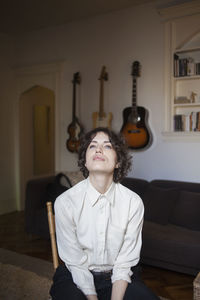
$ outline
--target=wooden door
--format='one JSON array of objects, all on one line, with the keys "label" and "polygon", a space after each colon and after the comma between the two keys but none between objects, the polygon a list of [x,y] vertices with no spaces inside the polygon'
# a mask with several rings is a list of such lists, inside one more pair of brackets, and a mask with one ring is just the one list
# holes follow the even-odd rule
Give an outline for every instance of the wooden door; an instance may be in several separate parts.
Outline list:
[{"label": "wooden door", "polygon": [[54,92],[46,88],[39,86],[35,86],[22,94],[20,98],[20,181],[21,207],[23,210],[25,197],[25,189],[27,181],[34,178],[41,177],[54,174],[55,170],[55,116],[54,118],[55,112],[54,105],[55,99]]}]

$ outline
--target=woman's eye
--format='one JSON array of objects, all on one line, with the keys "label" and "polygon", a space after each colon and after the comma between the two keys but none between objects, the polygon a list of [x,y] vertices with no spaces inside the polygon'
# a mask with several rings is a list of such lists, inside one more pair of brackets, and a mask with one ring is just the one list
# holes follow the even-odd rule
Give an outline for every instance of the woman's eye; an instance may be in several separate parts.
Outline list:
[{"label": "woman's eye", "polygon": [[110,149],[112,149],[112,146],[110,145],[105,145],[105,148]]},{"label": "woman's eye", "polygon": [[96,146],[92,144],[92,145],[89,146],[90,149],[94,148]]}]

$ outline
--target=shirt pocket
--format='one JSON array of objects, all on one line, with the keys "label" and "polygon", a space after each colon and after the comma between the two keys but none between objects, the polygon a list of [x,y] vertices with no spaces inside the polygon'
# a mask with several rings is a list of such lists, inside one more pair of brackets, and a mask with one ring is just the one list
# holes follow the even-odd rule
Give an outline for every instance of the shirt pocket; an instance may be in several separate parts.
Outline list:
[{"label": "shirt pocket", "polygon": [[107,254],[110,260],[114,261],[119,253],[123,243],[124,239],[125,230],[119,227],[112,224],[109,224],[107,234]]}]

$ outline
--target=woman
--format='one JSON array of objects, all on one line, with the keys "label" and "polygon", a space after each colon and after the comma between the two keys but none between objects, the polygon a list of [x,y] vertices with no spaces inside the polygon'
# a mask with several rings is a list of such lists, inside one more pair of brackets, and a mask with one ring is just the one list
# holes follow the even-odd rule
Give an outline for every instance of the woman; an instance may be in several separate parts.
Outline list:
[{"label": "woman", "polygon": [[141,236],[144,210],[141,198],[135,193],[119,183],[126,174],[130,166],[130,158],[124,143],[120,137],[106,128],[98,128],[87,133],[81,143],[78,164],[86,179],[82,181],[58,197],[55,203],[55,210],[56,232],[59,256],[65,264],[58,267],[54,276],[53,283],[50,293],[53,300],[62,300],[67,299],[110,300],[149,299],[154,300],[159,299],[138,279],[136,266],[139,262],[141,246]]}]

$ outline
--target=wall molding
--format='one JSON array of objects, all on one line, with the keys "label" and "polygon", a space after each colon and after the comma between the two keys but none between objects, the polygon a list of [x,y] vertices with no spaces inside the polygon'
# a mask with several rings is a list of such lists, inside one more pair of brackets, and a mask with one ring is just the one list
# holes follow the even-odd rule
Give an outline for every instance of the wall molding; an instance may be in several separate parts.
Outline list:
[{"label": "wall molding", "polygon": [[164,22],[187,16],[198,14],[200,13],[200,0],[193,0],[195,1],[185,2],[187,3],[178,4],[168,7],[158,9],[158,12],[161,17],[162,21],[164,21]]},{"label": "wall molding", "polygon": [[57,61],[59,62],[45,64],[41,64],[28,66],[20,67],[14,67],[13,70],[16,76],[18,77],[31,76],[36,75],[54,73],[59,72],[63,69],[62,68],[64,61]]},{"label": "wall molding", "polygon": [[[13,113],[15,117],[14,123],[15,123],[14,132],[15,162],[15,177],[16,181],[15,183],[16,195],[17,209],[19,210],[23,209],[23,203],[20,188],[20,155],[19,132],[19,103],[20,95],[28,89],[36,85],[40,85],[50,89],[54,91],[55,95],[55,169],[58,170],[60,169],[60,134],[61,132],[59,120],[60,118],[60,101],[61,79],[61,74],[63,70],[64,61],[55,62],[46,64],[33,65],[22,67],[14,67],[13,70],[15,76],[16,84],[16,99],[14,107],[13,106],[14,111]],[[49,82],[49,85],[41,84],[41,82]]]}]

